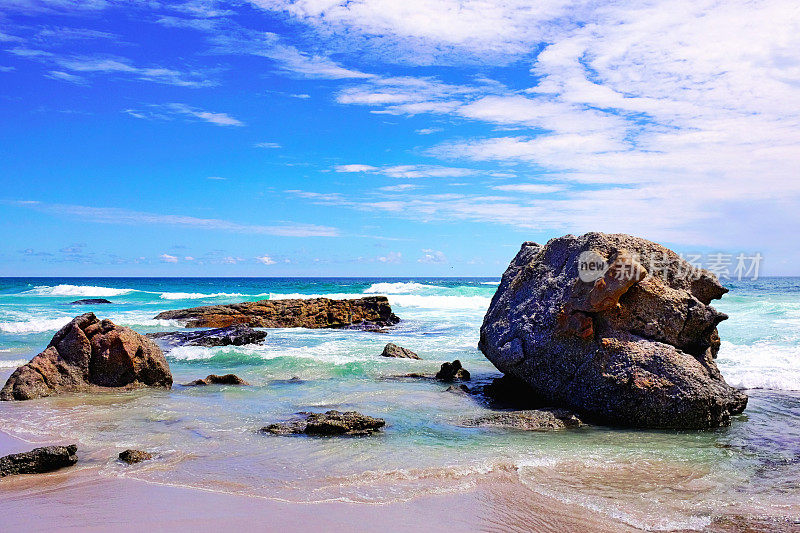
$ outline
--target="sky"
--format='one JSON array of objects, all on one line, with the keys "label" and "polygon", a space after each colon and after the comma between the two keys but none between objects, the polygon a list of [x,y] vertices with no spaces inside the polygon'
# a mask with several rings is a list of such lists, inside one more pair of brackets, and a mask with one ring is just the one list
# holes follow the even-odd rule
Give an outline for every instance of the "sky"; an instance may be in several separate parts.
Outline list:
[{"label": "sky", "polygon": [[800,275],[800,6],[792,0],[563,1],[559,0],[254,0],[248,1],[0,0],[0,276],[499,276],[522,243],[593,231],[629,233],[662,243],[682,253],[762,254],[762,275]]}]

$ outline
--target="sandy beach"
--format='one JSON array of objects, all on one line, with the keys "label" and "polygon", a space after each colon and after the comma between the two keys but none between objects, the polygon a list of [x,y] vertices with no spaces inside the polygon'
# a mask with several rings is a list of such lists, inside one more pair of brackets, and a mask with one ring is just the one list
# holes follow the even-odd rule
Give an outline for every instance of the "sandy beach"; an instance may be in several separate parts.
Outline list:
[{"label": "sandy beach", "polygon": [[[103,477],[95,468],[67,468],[50,474],[3,479],[0,483],[0,522],[5,530],[28,531],[52,531],[55,523],[60,531],[216,531],[227,529],[297,532],[319,529],[326,531],[419,531],[421,527],[428,531],[550,531],[579,530],[587,532],[635,531],[628,526],[574,506],[569,506],[531,492],[509,478],[499,477],[466,493],[423,496],[406,502],[382,504],[359,504],[340,502],[296,503],[160,484],[125,478]],[[35,446],[0,431],[0,455],[28,450]]]}]

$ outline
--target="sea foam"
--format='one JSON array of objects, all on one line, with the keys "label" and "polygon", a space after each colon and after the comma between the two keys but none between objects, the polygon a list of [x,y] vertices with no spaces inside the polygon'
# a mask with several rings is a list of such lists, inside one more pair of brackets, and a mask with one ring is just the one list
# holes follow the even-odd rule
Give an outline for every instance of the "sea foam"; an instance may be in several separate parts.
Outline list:
[{"label": "sea foam", "polygon": [[135,289],[123,288],[114,288],[98,286],[87,286],[62,284],[54,286],[37,286],[32,289],[22,292],[23,295],[56,296],[92,296],[103,297],[124,295],[135,291]]}]

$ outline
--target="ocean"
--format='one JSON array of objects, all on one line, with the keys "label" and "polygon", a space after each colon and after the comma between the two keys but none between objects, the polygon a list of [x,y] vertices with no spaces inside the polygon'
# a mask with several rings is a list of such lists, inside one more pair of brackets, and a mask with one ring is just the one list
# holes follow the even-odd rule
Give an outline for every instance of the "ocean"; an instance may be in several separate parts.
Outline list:
[{"label": "ocean", "polygon": [[[714,306],[731,317],[719,326],[722,344],[717,362],[728,383],[749,393],[750,405],[729,427],[706,431],[641,431],[588,426],[574,430],[535,432],[463,427],[458,421],[489,411],[471,397],[446,391],[446,384],[399,377],[408,373],[434,373],[444,361],[459,359],[477,382],[500,375],[476,348],[482,320],[499,278],[5,278],[0,280],[0,380],[45,348],[56,329],[87,310],[143,333],[178,330],[179,324],[152,318],[163,310],[260,299],[387,295],[401,322],[386,333],[340,330],[270,329],[263,345],[238,347],[178,347],[167,354],[176,385],[171,391],[151,390],[93,395],[70,395],[23,402],[0,402],[0,429],[29,442],[77,442],[82,455],[78,467],[106,477],[128,477],[156,483],[297,502],[338,501],[376,503],[403,501],[431,494],[456,493],[497,477],[512,478],[520,491],[528,491],[601,514],[631,526],[652,530],[701,529],[727,516],[773,516],[800,519],[800,287],[800,277],[723,282],[731,290]],[[301,411],[329,410],[353,410],[387,419],[385,431],[373,437],[330,439],[264,436],[257,429]],[[185,387],[178,385],[210,374],[233,372],[252,383],[252,387]],[[124,448],[141,448],[156,453],[157,460],[123,468],[113,457]],[[417,352],[423,360],[391,359],[378,356],[389,341]],[[68,303],[80,298],[108,298],[113,304],[77,306]]]}]

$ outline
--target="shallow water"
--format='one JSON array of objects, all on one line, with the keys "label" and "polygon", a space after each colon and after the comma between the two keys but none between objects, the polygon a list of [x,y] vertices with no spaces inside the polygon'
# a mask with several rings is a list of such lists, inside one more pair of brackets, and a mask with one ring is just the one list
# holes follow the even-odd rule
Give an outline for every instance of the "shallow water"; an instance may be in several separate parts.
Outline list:
[{"label": "shallow water", "polygon": [[[0,402],[0,428],[30,441],[67,440],[80,443],[83,467],[96,469],[104,476],[128,476],[151,481],[296,501],[398,502],[423,494],[462,491],[499,474],[517,479],[520,489],[552,497],[646,529],[700,529],[722,515],[800,516],[800,365],[800,278],[777,278],[727,284],[732,290],[716,306],[731,317],[719,327],[724,342],[717,363],[734,386],[753,388],[749,408],[726,429],[686,432],[636,431],[592,427],[569,431],[538,433],[460,427],[459,418],[485,413],[487,409],[466,396],[446,392],[443,384],[394,377],[409,372],[434,372],[443,361],[458,358],[478,381],[499,375],[476,348],[479,326],[497,284],[497,279],[50,279],[0,279],[0,378],[4,379],[18,366],[43,349],[57,328],[81,312],[91,311],[142,332],[173,330],[179,325],[151,318],[164,309],[268,298],[387,294],[402,322],[386,334],[353,331],[272,329],[262,346],[175,349],[167,355],[177,384],[213,373],[234,372],[252,383],[254,387],[175,387],[170,391],[144,390],[103,395],[73,395],[18,403]],[[388,420],[384,434],[360,439],[316,439],[259,435],[260,427],[302,410],[354,409]],[[159,459],[123,469],[113,458],[116,452],[131,446],[156,452]],[[392,341],[418,352],[423,361],[379,358],[384,343]],[[111,305],[69,306],[70,300],[102,296],[115,302]]]}]

